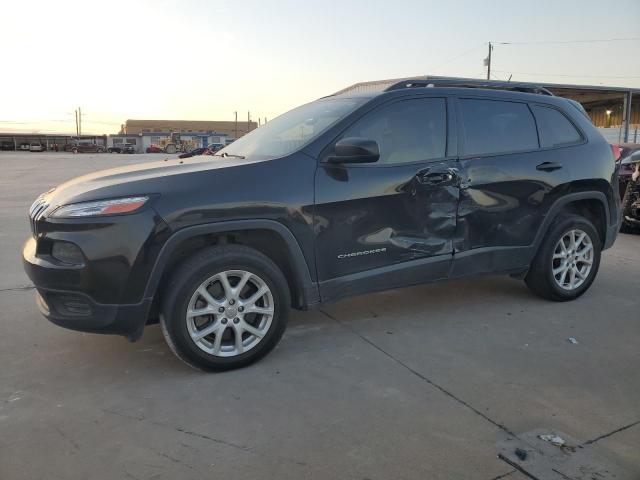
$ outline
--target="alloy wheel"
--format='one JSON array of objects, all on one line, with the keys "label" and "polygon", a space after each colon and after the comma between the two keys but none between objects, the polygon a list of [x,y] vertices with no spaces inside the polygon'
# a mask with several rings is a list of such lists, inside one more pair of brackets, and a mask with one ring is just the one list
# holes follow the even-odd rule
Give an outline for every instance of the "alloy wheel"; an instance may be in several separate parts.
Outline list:
[{"label": "alloy wheel", "polygon": [[594,250],[592,241],[587,233],[579,229],[572,229],[564,234],[559,240],[556,245],[552,259],[552,274],[557,285],[564,290],[574,290],[580,287],[587,279],[591,271],[594,259]]},{"label": "alloy wheel", "polygon": [[218,273],[201,283],[192,295],[186,311],[186,319],[187,329],[192,340],[200,349],[209,354],[221,357],[230,357],[242,354],[256,347],[268,332],[274,316],[274,301],[272,293],[265,281],[255,274],[244,270],[231,270]]}]

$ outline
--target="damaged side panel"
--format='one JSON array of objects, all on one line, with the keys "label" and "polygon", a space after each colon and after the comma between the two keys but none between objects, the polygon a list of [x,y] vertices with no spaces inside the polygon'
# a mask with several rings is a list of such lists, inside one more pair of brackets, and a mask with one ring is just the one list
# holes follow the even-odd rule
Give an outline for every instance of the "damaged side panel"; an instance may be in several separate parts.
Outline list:
[{"label": "damaged side panel", "polygon": [[[317,257],[325,260],[318,264],[318,278],[322,281],[362,271],[433,256],[450,255],[453,250],[453,241],[456,225],[456,213],[459,195],[457,180],[457,159],[393,166],[341,166],[323,165],[319,167],[316,178],[316,201],[315,224]],[[431,183],[435,178],[439,182]]]}]

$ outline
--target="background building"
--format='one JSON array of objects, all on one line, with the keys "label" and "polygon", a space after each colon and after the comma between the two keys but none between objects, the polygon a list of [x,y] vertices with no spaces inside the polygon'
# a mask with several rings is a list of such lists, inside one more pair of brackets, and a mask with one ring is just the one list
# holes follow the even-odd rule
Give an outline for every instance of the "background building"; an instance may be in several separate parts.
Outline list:
[{"label": "background building", "polygon": [[256,122],[238,121],[216,121],[172,120],[144,120],[128,119],[121,127],[120,134],[140,134],[151,133],[178,132],[182,134],[217,134],[224,135],[230,139],[235,139],[258,127]]}]

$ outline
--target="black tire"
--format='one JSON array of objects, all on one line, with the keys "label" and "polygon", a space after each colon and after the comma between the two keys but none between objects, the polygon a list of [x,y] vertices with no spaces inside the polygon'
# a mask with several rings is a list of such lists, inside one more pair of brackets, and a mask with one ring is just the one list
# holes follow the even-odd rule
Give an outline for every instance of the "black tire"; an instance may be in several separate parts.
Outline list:
[{"label": "black tire", "polygon": [[[178,358],[194,368],[207,371],[221,371],[244,367],[262,358],[274,348],[282,337],[287,324],[291,301],[288,283],[280,269],[267,257],[254,249],[237,245],[227,245],[207,248],[196,253],[176,269],[164,291],[160,321],[163,334],[169,346]],[[274,311],[270,327],[262,339],[250,350],[232,357],[221,357],[206,352],[198,347],[188,332],[186,314],[191,297],[199,286],[209,278],[218,273],[231,270],[243,270],[259,276],[270,290],[273,297]]]},{"label": "black tire", "polygon": [[[598,272],[602,246],[601,239],[594,225],[587,219],[580,215],[560,215],[555,221],[544,238],[525,278],[525,282],[532,292],[543,298],[554,301],[568,301],[573,300],[584,294],[593,282]],[[571,229],[579,229],[586,233],[591,240],[593,248],[593,261],[591,269],[585,281],[578,287],[572,290],[563,289],[557,284],[553,274],[553,257],[555,248],[561,238]]]}]

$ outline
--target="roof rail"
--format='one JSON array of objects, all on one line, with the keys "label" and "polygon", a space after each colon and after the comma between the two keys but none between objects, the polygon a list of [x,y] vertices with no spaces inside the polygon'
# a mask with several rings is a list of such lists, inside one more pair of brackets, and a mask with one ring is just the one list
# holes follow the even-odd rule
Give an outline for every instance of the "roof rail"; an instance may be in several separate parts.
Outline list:
[{"label": "roof rail", "polygon": [[477,88],[490,89],[507,90],[553,96],[551,92],[545,88],[535,84],[521,83],[514,83],[501,81],[470,79],[446,79],[442,78],[412,79],[408,78],[394,83],[383,90],[390,91],[408,88],[441,87]]}]

